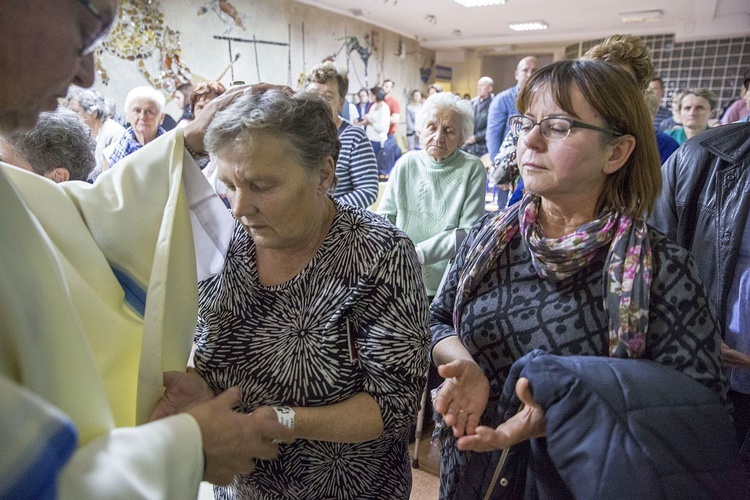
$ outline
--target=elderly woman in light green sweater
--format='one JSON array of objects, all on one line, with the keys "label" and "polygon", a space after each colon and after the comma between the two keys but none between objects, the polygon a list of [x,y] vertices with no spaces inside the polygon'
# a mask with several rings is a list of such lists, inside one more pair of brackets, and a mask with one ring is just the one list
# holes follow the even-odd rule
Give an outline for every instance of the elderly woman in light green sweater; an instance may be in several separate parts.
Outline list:
[{"label": "elderly woman in light green sweater", "polygon": [[470,103],[450,93],[438,93],[429,97],[417,114],[416,127],[420,132],[420,150],[407,153],[399,159],[392,171],[377,212],[403,230],[414,242],[421,265],[427,296],[434,297],[446,267],[456,251],[456,232],[469,230],[485,211],[486,173],[485,167],[477,157],[461,151],[459,147],[473,131],[473,112]]}]

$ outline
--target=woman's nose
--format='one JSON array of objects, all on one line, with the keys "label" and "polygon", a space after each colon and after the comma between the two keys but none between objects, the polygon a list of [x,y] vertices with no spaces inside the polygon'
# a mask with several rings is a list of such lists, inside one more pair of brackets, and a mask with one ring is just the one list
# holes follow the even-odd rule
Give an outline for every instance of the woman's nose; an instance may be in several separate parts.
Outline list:
[{"label": "woman's nose", "polygon": [[252,203],[252,197],[243,189],[235,189],[233,195],[229,196],[233,215],[237,218],[248,215],[253,214],[255,209]]},{"label": "woman's nose", "polygon": [[546,143],[541,131],[541,124],[536,124],[522,139],[527,148],[534,149],[539,149],[545,145]]}]

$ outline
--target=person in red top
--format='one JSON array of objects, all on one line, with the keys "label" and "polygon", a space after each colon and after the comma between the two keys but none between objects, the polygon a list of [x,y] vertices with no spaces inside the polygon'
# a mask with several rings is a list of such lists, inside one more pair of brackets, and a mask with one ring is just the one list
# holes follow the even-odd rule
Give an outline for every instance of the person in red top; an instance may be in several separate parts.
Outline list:
[{"label": "person in red top", "polygon": [[391,80],[387,79],[383,83],[382,87],[386,95],[385,97],[385,101],[389,108],[391,113],[390,118],[390,122],[391,124],[388,133],[389,140],[395,136],[396,131],[400,117],[400,105],[397,99],[393,96],[392,91],[395,83]]},{"label": "person in red top", "polygon": [[380,181],[386,181],[396,161],[401,156],[402,152],[395,139],[395,135],[400,118],[400,104],[392,92],[394,85],[392,80],[386,79],[383,83],[382,88],[385,94],[384,101],[390,110],[390,124],[387,135],[386,141],[381,153],[376,154],[378,163],[378,169],[380,173]]}]

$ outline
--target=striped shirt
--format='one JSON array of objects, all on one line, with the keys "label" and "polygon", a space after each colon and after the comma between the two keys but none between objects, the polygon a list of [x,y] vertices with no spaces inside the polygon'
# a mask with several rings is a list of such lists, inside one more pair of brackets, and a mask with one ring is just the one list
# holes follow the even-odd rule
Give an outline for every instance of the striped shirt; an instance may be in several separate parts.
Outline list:
[{"label": "striped shirt", "polygon": [[341,143],[341,149],[336,166],[335,172],[338,180],[336,187],[331,194],[335,198],[341,202],[367,209],[375,202],[378,194],[378,181],[377,164],[372,146],[365,132],[362,128],[354,126],[346,120],[342,120],[342,124],[339,128],[339,139]]}]

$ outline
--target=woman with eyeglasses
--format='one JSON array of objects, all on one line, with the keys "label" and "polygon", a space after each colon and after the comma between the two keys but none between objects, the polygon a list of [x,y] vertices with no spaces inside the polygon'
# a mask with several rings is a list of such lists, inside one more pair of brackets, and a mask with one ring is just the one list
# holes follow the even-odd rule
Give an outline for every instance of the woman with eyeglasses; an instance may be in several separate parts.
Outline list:
[{"label": "woman with eyeglasses", "polygon": [[[533,494],[527,489],[544,465],[529,465],[529,439],[546,436],[545,413],[535,401],[528,383],[521,379],[514,389],[526,407],[502,425],[506,409],[500,402],[504,384],[514,362],[536,348],[560,356],[591,356],[646,359],[670,366],[716,392],[724,402],[727,388],[721,369],[719,333],[703,287],[688,252],[644,223],[661,188],[660,164],[650,117],[640,90],[625,70],[608,62],[560,61],[538,70],[521,90],[516,103],[520,114],[509,119],[512,130],[518,137],[518,162],[527,190],[521,202],[507,209],[486,215],[472,229],[431,308],[431,359],[446,380],[434,397],[434,407],[443,419],[438,432],[442,446],[440,498],[519,498]],[[514,444],[496,487],[486,496],[501,455],[500,450]]]}]

